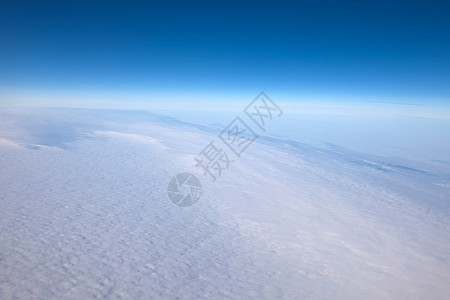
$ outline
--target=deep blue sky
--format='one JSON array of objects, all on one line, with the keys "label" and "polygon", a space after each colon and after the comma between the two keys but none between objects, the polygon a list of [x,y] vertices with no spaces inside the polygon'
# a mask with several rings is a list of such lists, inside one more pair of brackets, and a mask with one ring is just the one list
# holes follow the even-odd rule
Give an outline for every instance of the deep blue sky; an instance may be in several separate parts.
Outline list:
[{"label": "deep blue sky", "polygon": [[118,99],[124,100],[138,94],[153,101],[160,95],[171,97],[206,95],[256,95],[261,89],[280,98],[305,100],[316,99],[363,101],[390,101],[412,103],[450,101],[450,4],[428,1],[319,1],[227,2],[127,1],[36,1],[2,0],[0,4],[0,87],[2,102],[7,97],[41,99],[53,93],[58,95],[58,104],[63,105],[64,97],[93,97],[118,95]]}]

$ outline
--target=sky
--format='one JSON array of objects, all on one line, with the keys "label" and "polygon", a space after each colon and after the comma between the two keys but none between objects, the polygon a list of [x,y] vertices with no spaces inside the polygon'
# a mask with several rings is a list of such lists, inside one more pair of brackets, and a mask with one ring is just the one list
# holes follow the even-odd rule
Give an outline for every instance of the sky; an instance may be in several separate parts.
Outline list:
[{"label": "sky", "polygon": [[92,106],[111,107],[119,103],[130,107],[161,102],[183,103],[237,101],[245,104],[262,90],[277,99],[294,102],[369,103],[395,103],[400,104],[450,106],[450,3],[427,1],[207,1],[203,2],[181,1],[38,1],[3,0],[0,4],[0,103],[54,106]]}]

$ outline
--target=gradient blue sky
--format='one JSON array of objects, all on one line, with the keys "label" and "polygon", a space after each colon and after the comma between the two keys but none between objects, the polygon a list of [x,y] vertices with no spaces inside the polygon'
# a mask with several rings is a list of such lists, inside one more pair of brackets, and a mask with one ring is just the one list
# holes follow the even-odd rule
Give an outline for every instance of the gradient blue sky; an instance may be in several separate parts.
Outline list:
[{"label": "gradient blue sky", "polygon": [[393,102],[415,104],[439,103],[447,105],[450,101],[450,3],[423,1],[270,1],[208,2],[148,1],[38,1],[2,0],[0,6],[0,102],[39,104],[59,106],[72,105],[89,106],[90,100],[108,107],[109,101],[142,102],[208,100],[236,99],[248,101],[263,90],[277,99],[297,101],[364,102]]}]

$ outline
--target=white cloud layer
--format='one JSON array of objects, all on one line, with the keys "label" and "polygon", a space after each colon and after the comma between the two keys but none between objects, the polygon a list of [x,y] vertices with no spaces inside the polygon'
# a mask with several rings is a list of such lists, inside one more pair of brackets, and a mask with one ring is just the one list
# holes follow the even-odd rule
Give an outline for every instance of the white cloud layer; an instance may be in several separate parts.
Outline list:
[{"label": "white cloud layer", "polygon": [[[214,184],[195,165],[193,158],[217,135],[217,127],[199,126],[143,112],[41,109],[27,111],[3,110],[0,121],[0,299],[85,299],[98,298],[121,299],[444,299],[449,295],[450,269],[450,175],[447,162],[374,155],[333,144],[314,145],[302,142],[300,135],[274,135],[256,140]],[[172,176],[181,172],[194,172],[202,182],[204,190],[199,202],[188,208],[180,208],[170,202],[166,193],[167,185]]]}]

